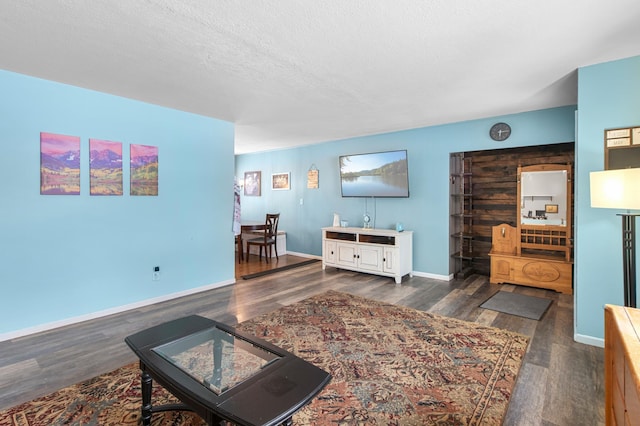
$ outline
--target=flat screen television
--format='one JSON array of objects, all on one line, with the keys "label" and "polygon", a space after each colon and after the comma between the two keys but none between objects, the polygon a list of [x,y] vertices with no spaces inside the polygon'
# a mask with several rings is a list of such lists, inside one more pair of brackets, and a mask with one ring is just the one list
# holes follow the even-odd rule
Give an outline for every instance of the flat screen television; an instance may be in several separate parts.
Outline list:
[{"label": "flat screen television", "polygon": [[391,151],[339,156],[341,191],[343,197],[375,197],[404,198],[409,197],[408,164],[406,150]]}]

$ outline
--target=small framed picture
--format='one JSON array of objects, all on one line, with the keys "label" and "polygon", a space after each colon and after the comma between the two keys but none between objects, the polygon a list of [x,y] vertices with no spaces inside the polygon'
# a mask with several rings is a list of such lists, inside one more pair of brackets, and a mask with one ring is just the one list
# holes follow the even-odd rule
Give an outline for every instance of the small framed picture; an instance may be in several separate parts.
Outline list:
[{"label": "small framed picture", "polygon": [[290,172],[283,173],[276,173],[272,174],[272,190],[290,190]]},{"label": "small framed picture", "polygon": [[244,196],[261,196],[261,171],[251,171],[244,173]]},{"label": "small framed picture", "polygon": [[545,213],[558,213],[558,204],[545,204]]}]

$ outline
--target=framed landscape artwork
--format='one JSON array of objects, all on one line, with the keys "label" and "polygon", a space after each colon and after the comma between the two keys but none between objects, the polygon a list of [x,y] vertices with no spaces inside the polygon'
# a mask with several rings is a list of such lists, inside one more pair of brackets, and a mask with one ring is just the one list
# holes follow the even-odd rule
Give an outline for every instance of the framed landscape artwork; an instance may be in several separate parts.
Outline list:
[{"label": "framed landscape artwork", "polygon": [[250,171],[244,173],[244,196],[261,196],[261,171]]},{"label": "framed landscape artwork", "polygon": [[80,137],[41,132],[40,137],[40,193],[43,195],[80,195]]},{"label": "framed landscape artwork", "polygon": [[272,174],[272,190],[290,190],[290,172],[284,173],[278,173]]},{"label": "framed landscape artwork", "polygon": [[123,178],[122,155],[122,143],[93,139],[89,139],[90,161],[90,195],[123,195]]},{"label": "framed landscape artwork", "polygon": [[158,147],[143,145],[136,145],[132,144],[130,147],[130,195],[135,196],[158,196]]}]

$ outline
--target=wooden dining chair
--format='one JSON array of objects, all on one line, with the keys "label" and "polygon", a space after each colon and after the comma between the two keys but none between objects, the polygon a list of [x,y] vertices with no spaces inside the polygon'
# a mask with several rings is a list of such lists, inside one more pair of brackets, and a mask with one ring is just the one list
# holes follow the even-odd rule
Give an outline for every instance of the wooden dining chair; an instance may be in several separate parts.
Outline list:
[{"label": "wooden dining chair", "polygon": [[[276,243],[279,219],[280,214],[268,214],[266,216],[264,229],[262,237],[248,240],[246,242],[247,250],[246,248],[247,261],[249,258],[250,248],[252,245],[259,246],[259,261],[261,259],[263,247],[265,251],[265,259],[268,264],[272,256],[272,248],[275,248],[276,261],[278,258],[277,247]],[[267,257],[267,247],[269,249],[269,253]]]},{"label": "wooden dining chair", "polygon": [[238,255],[238,259],[239,263],[242,263],[244,259],[243,260],[244,254],[244,250],[243,245],[242,234],[239,234],[235,236],[235,244],[237,245]]}]

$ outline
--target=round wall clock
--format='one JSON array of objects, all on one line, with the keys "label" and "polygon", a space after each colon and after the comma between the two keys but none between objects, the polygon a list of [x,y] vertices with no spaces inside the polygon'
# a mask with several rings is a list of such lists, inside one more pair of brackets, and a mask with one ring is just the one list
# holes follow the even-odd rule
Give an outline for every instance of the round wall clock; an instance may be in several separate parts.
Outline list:
[{"label": "round wall clock", "polygon": [[501,122],[493,125],[490,130],[490,136],[493,140],[498,141],[504,141],[510,136],[511,132],[511,127],[505,123]]}]

